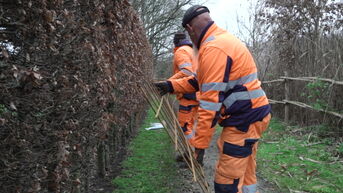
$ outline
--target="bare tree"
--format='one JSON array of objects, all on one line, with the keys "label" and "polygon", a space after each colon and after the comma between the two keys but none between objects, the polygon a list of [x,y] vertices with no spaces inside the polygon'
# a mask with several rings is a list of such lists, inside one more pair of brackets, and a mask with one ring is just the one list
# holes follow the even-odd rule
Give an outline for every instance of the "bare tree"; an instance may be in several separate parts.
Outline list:
[{"label": "bare tree", "polygon": [[[266,26],[270,33],[265,33],[268,35],[269,41],[273,41],[277,45],[278,56],[281,61],[277,62],[281,70],[290,70],[298,75],[304,75],[308,73],[307,75],[313,75],[312,72],[324,63],[323,48],[321,44],[321,40],[326,37],[331,36],[342,29],[342,21],[336,18],[343,14],[342,11],[342,5],[337,4],[327,0],[316,0],[312,1],[300,0],[302,1],[294,0],[283,1],[281,0],[261,0],[264,4],[264,8],[260,10],[258,17],[258,22],[260,26]],[[300,59],[307,56],[308,56],[308,69],[299,69],[296,65]],[[308,43],[310,48],[307,52],[303,52],[295,45],[300,41],[305,41],[305,38]],[[303,62],[300,66],[304,67]],[[296,53],[298,51],[301,53]]]},{"label": "bare tree", "polygon": [[133,6],[139,14],[146,30],[146,34],[150,43],[152,47],[155,60],[160,57],[170,52],[172,35],[176,31],[181,29],[181,22],[184,12],[184,7],[192,2],[192,0],[130,0]]},{"label": "bare tree", "polygon": [[[270,63],[266,79],[275,79],[281,76],[302,77],[322,77],[339,80],[343,77],[342,60],[341,53],[343,53],[342,40],[343,42],[342,29],[343,4],[330,0],[267,0],[258,0],[261,6],[254,15],[256,19],[254,27],[261,28],[252,32],[264,32],[266,38],[262,39],[253,39],[251,44],[255,55],[263,56],[258,61],[267,61]],[[325,110],[342,111],[342,101],[337,99],[343,95],[341,90],[333,85],[329,85],[319,82],[308,84],[290,82],[293,88],[290,94],[290,100],[300,101]],[[299,122],[303,120],[307,120],[306,124],[317,123],[322,117],[299,113],[295,109],[291,118]],[[282,97],[283,90],[278,89],[281,87],[273,87],[266,85],[266,90],[272,98]],[[274,111],[282,114],[282,110],[277,107],[273,107]],[[255,34],[251,37],[258,37]]]},{"label": "bare tree", "polygon": [[259,77],[262,81],[264,79],[271,65],[270,61],[270,51],[273,51],[270,49],[270,42],[267,35],[268,31],[267,27],[264,25],[260,25],[258,15],[259,12],[264,9],[264,2],[256,0],[249,2],[249,21],[248,23],[242,20],[241,18],[237,16],[237,21],[239,33],[243,40],[249,48],[254,56],[255,61],[259,70]]}]

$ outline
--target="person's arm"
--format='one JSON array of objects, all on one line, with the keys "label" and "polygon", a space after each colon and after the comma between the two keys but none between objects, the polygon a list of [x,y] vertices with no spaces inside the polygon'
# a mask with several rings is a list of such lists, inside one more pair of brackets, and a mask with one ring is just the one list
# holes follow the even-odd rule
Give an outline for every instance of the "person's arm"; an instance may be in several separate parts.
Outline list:
[{"label": "person's arm", "polygon": [[168,93],[181,94],[193,93],[199,90],[198,82],[195,76],[190,76],[183,78],[179,79],[171,80],[156,82],[154,84],[162,96]]},{"label": "person's arm", "polygon": [[224,52],[219,49],[211,47],[209,47],[204,50],[199,62],[200,65],[198,71],[199,79],[200,93],[199,100],[200,104],[198,112],[198,123],[196,129],[194,144],[194,147],[198,149],[204,149],[208,148],[214,132],[215,130],[215,126],[219,118],[220,112],[224,98],[223,87],[228,81],[230,71],[232,62],[231,58],[227,56]]},{"label": "person's arm", "polygon": [[191,72],[187,70],[183,69],[181,70],[168,79],[169,80],[173,80],[182,78],[187,77],[193,74],[191,73],[193,72]]},{"label": "person's arm", "polygon": [[199,87],[197,78],[194,76],[190,76],[182,78],[173,80],[166,81],[170,83],[170,85],[172,88],[172,92],[175,93],[180,93],[184,94],[189,93],[195,93],[193,92],[199,91]]}]

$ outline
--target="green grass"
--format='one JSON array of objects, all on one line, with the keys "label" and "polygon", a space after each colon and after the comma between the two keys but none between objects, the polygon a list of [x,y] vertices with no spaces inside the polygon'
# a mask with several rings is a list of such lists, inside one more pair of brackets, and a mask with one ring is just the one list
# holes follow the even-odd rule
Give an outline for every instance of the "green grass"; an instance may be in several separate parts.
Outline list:
[{"label": "green grass", "polygon": [[342,147],[342,143],[336,143],[334,139],[326,138],[321,138],[314,133],[318,133],[310,128],[305,128],[287,127],[277,120],[272,120],[269,128],[264,135],[259,147],[258,156],[258,170],[262,175],[266,179],[277,184],[281,188],[281,192],[293,192],[298,191],[302,192],[325,193],[338,193],[342,192],[343,186],[343,168],[342,159],[338,160]]},{"label": "green grass", "polygon": [[9,111],[6,107],[5,105],[1,104],[0,105],[0,115]]},{"label": "green grass", "polygon": [[12,111],[12,113],[4,104],[0,104],[0,116],[2,117],[4,114],[9,113],[11,113],[9,114],[13,116],[13,117],[17,116],[17,112]]},{"label": "green grass", "polygon": [[123,169],[120,175],[113,180],[113,183],[116,187],[114,193],[161,193],[178,192],[175,189],[179,184],[177,169],[172,147],[170,140],[167,134],[163,129],[146,131],[144,128],[149,127],[151,122],[159,122],[154,117],[152,110],[149,110],[144,124],[140,130],[138,135],[132,142],[129,147],[129,151],[131,154],[122,164]]}]

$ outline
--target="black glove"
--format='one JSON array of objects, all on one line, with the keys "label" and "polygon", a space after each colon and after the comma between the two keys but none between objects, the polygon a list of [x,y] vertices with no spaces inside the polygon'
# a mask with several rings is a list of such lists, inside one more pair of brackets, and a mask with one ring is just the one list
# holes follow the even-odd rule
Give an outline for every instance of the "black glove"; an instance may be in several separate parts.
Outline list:
[{"label": "black glove", "polygon": [[203,166],[203,160],[205,151],[206,150],[202,149],[195,148],[195,155],[196,159],[201,166]]},{"label": "black glove", "polygon": [[172,92],[172,89],[170,84],[166,81],[161,81],[163,82],[155,82],[154,84],[157,89],[159,92],[161,96],[162,96],[168,93],[168,92]]}]

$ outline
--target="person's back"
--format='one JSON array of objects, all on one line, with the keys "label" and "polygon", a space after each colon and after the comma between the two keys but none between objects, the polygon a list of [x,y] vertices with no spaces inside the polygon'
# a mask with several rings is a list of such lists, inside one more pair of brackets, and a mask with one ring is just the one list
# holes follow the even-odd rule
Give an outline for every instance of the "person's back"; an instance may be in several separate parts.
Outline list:
[{"label": "person's back", "polygon": [[215,193],[235,193],[239,192],[248,193],[257,193],[256,162],[257,143],[263,132],[267,127],[271,117],[270,113],[271,109],[266,96],[257,77],[257,69],[251,54],[244,44],[232,35],[217,26],[210,17],[208,7],[197,5],[189,8],[186,12],[183,18],[182,24],[199,50],[198,66],[197,77],[195,76],[182,79],[168,81],[155,84],[162,94],[167,92],[180,93],[185,93],[200,90],[198,117],[198,123],[196,128],[194,141],[195,153],[196,158],[201,162],[206,148],[208,148],[217,123],[224,127],[218,140],[219,158],[216,166],[215,179]]},{"label": "person's back", "polygon": [[[218,102],[223,104],[221,110],[222,120],[220,120],[220,126],[240,126],[243,131],[247,131],[247,126],[252,123],[263,118],[270,112],[270,108],[268,100],[264,92],[261,87],[261,83],[258,79],[256,65],[250,52],[244,44],[237,38],[231,34],[217,26],[213,23],[209,28],[202,39],[199,54],[199,62],[207,64],[199,66],[198,72],[198,81],[201,93],[212,91],[220,91],[224,95],[223,100]],[[206,58],[210,58],[214,62],[205,62]],[[217,101],[214,98],[212,102]]]},{"label": "person's back", "polygon": [[175,48],[174,49],[173,67],[173,71],[174,75],[180,73],[180,76],[176,77],[172,77],[169,79],[176,79],[186,77],[192,75],[193,75],[194,71],[193,66],[193,50],[191,46],[187,44],[188,45],[181,45]]}]

